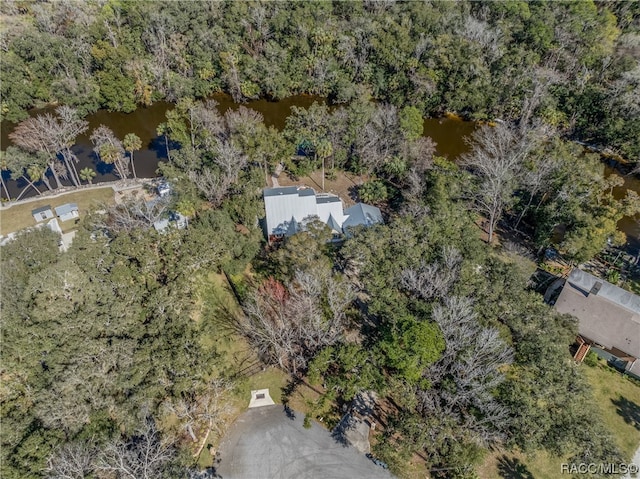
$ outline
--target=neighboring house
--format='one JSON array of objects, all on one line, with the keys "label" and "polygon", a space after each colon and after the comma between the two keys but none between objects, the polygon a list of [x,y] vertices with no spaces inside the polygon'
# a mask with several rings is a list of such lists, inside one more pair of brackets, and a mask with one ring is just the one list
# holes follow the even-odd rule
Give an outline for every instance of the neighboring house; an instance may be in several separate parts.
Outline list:
[{"label": "neighboring house", "polygon": [[582,361],[592,346],[598,354],[612,360],[619,366],[635,376],[640,376],[640,325],[640,297],[608,282],[576,268],[572,270],[555,304],[557,311],[575,316],[579,322],[578,349],[574,357],[578,361]]},{"label": "neighboring house", "polygon": [[68,203],[55,208],[56,215],[60,218],[61,221],[67,221],[72,219],[79,218],[79,212],[78,207],[76,203]]},{"label": "neighboring house", "polygon": [[171,227],[179,229],[185,229],[188,225],[188,220],[185,216],[178,212],[173,212],[169,214],[168,218],[164,218],[154,222],[153,226],[158,232],[163,233],[167,231]]},{"label": "neighboring house", "polygon": [[373,206],[359,203],[345,211],[342,200],[338,196],[325,193],[317,194],[312,188],[291,186],[289,187],[265,188],[263,193],[266,215],[265,222],[266,236],[270,243],[292,235],[303,229],[305,222],[315,217],[330,227],[335,239],[348,234],[347,228],[361,225],[368,226],[383,222],[382,216],[379,209]]},{"label": "neighboring house", "polygon": [[32,210],[32,215],[36,222],[44,221],[49,219],[54,218],[54,214],[50,205],[47,205],[42,207]]}]

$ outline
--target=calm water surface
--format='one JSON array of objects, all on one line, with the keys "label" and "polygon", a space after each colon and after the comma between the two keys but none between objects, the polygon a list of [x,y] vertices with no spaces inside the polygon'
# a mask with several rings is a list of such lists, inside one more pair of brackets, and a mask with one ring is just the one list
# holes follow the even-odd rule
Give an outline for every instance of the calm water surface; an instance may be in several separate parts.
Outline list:
[{"label": "calm water surface", "polygon": [[[112,129],[118,138],[122,138],[129,133],[134,133],[140,137],[143,146],[141,150],[134,153],[136,171],[139,177],[155,177],[159,161],[167,160],[164,140],[157,136],[157,126],[166,120],[165,113],[174,106],[166,102],[158,102],[148,107],[142,107],[129,114],[102,110],[88,116],[89,128],[86,134],[79,137],[73,149],[79,160],[78,169],[89,167],[98,172],[94,182],[112,181],[118,179],[113,173],[112,166],[99,162],[95,154],[89,136],[94,129],[103,124]],[[424,119],[424,135],[432,138],[437,143],[436,150],[438,155],[454,160],[470,149],[465,139],[475,131],[477,124],[452,118]],[[265,124],[282,130],[293,106],[307,108],[315,102],[325,103],[325,98],[307,95],[297,95],[278,101],[271,101],[264,99],[248,102],[242,105],[255,110],[263,115]],[[628,235],[630,253],[637,254],[640,244],[640,218],[626,217],[620,221],[619,228]],[[219,112],[223,114],[229,109],[238,109],[241,105],[234,102],[229,95],[217,94],[212,97],[218,104]],[[626,176],[624,185],[614,190],[616,197],[622,197],[628,188],[640,192],[640,180]],[[8,122],[2,122],[1,128],[0,146],[3,150],[11,143],[8,136],[16,125]],[[17,196],[26,185],[23,181],[8,181],[7,185],[12,197]],[[33,110],[30,114],[34,115],[51,109]],[[611,173],[612,169],[608,167],[607,174]],[[26,196],[33,195],[30,190]]]}]

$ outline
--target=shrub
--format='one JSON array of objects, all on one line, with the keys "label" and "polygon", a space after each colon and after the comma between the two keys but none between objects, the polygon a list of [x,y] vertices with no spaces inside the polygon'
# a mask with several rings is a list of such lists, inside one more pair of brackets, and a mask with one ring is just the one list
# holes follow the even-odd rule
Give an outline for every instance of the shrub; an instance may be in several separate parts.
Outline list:
[{"label": "shrub", "polygon": [[360,187],[359,191],[359,195],[362,201],[366,203],[377,203],[385,201],[388,197],[388,192],[386,187],[382,181],[378,180],[372,180],[365,183]]},{"label": "shrub", "polygon": [[584,362],[587,366],[592,367],[596,367],[598,364],[599,359],[595,352],[591,351],[590,350],[584,359]]}]

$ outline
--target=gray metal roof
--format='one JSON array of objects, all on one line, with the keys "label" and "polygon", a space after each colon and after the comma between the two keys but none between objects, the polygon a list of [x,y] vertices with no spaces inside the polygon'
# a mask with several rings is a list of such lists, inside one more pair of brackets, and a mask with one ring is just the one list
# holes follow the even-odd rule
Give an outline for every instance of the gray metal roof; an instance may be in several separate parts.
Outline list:
[{"label": "gray metal roof", "polygon": [[361,225],[370,226],[377,223],[382,223],[383,219],[380,211],[377,207],[361,203],[357,203],[357,204],[345,210],[344,214],[349,216],[342,224],[343,229],[348,227],[352,227]]},{"label": "gray metal roof", "polygon": [[32,215],[36,215],[36,214],[48,211],[51,211],[51,207],[50,205],[46,205],[36,209],[32,210]]},{"label": "gray metal roof", "polygon": [[336,232],[338,233],[342,233],[342,228],[340,224],[335,219],[331,213],[326,223],[331,229],[331,230]]},{"label": "gray metal roof", "polygon": [[317,194],[316,197],[316,204],[335,203],[340,203],[341,199],[337,196],[336,195],[328,194],[324,193],[326,194]]},{"label": "gray metal roof", "polygon": [[55,208],[55,211],[58,216],[62,216],[64,215],[78,210],[78,207],[76,203],[69,203],[65,204]]},{"label": "gray metal roof", "polygon": [[315,196],[315,191],[311,188],[304,188],[293,186],[288,187],[266,188],[263,191],[263,197],[281,196],[285,195],[308,196]]},{"label": "gray metal roof", "polygon": [[624,290],[590,274],[575,268],[569,276],[555,304],[556,309],[560,312],[570,314],[576,317],[579,322],[579,333],[583,336],[604,346],[609,349],[616,348],[636,358],[640,357],[640,297]]},{"label": "gray metal roof", "polygon": [[299,224],[303,222],[305,218],[317,215],[317,208],[315,195],[315,191],[309,188],[285,187],[283,188],[268,188],[263,191],[266,215],[266,223],[267,235],[290,235],[293,231],[297,231]]},{"label": "gray metal roof", "polygon": [[360,203],[344,211],[342,200],[336,195],[325,193],[316,194],[313,188],[290,186],[289,187],[267,188],[262,191],[265,204],[267,236],[276,235],[284,235],[289,236],[299,231],[309,217],[317,217],[334,231],[342,233],[345,226],[371,225],[383,222],[380,210],[376,207]]},{"label": "gray metal roof", "polygon": [[579,269],[574,268],[569,275],[568,280],[571,284],[588,294],[599,282],[600,286],[596,296],[607,299],[609,301],[633,312],[640,314],[640,297],[632,293]]}]

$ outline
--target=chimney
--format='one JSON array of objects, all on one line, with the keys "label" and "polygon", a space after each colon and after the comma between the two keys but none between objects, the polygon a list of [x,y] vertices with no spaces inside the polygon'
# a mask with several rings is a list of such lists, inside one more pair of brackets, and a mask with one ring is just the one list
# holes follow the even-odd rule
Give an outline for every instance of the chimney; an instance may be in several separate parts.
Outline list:
[{"label": "chimney", "polygon": [[589,293],[589,295],[597,295],[600,290],[602,286],[602,283],[598,281],[599,282],[595,282],[595,283],[592,287]]}]

